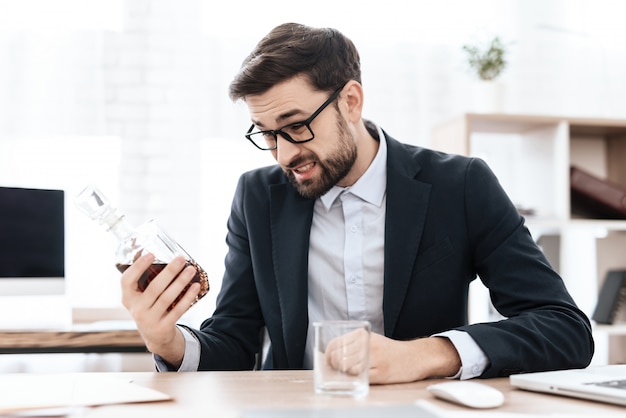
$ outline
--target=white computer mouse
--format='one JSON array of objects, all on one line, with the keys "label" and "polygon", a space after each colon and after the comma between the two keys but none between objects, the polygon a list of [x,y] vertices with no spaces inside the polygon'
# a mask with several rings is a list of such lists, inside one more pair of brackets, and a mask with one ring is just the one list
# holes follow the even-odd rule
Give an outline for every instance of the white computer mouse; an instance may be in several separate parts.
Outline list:
[{"label": "white computer mouse", "polygon": [[433,384],[427,387],[427,390],[435,396],[442,399],[473,408],[494,408],[504,404],[504,396],[502,392],[488,385],[472,381],[450,381],[446,382]]}]

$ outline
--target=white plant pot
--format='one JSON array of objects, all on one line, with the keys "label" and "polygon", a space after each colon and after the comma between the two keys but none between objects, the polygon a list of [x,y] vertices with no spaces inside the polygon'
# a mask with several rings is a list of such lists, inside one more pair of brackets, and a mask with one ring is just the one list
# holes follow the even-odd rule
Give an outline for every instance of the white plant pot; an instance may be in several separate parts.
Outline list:
[{"label": "white plant pot", "polygon": [[471,97],[472,103],[472,112],[479,113],[502,113],[504,110],[504,86],[501,82],[495,81],[489,81],[477,80],[472,85]]}]

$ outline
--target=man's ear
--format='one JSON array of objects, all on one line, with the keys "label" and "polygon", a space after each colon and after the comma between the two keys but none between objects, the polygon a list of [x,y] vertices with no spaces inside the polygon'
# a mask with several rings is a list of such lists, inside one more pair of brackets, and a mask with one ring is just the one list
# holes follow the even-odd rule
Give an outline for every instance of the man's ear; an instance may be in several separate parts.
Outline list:
[{"label": "man's ear", "polygon": [[361,120],[364,98],[363,93],[363,89],[360,83],[354,80],[350,80],[344,87],[340,95],[345,104],[346,118],[355,124]]}]

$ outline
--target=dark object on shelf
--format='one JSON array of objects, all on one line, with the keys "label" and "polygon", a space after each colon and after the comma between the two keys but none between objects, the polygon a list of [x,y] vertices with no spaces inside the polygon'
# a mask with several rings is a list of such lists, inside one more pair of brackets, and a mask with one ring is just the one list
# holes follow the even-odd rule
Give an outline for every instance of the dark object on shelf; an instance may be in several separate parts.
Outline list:
[{"label": "dark object on shelf", "polygon": [[608,219],[626,219],[626,187],[617,184],[595,176],[573,165],[570,170],[571,199],[572,213],[591,218]]},{"label": "dark object on shelf", "polygon": [[626,270],[613,270],[608,272],[600,291],[597,304],[593,314],[592,319],[598,323],[605,324],[612,324],[616,313],[620,305],[626,298]]}]

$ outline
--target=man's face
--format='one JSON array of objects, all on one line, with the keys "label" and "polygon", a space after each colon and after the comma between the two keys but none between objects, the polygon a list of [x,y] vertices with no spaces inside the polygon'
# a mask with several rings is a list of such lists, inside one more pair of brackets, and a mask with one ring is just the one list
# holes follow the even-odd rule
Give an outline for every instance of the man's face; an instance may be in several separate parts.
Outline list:
[{"label": "man's face", "polygon": [[[312,141],[297,144],[291,143],[278,134],[277,149],[270,151],[294,186],[302,196],[313,199],[321,196],[337,184],[341,185],[341,181],[351,171],[357,156],[357,149],[353,135],[344,119],[337,109],[335,103],[331,103],[312,121],[310,126],[315,136]],[[246,97],[246,102],[253,122],[259,130],[274,130],[289,124],[305,120],[319,108],[328,98],[330,93],[314,91],[303,78],[296,78],[277,85],[265,93]],[[342,100],[340,95],[336,100]]]}]

